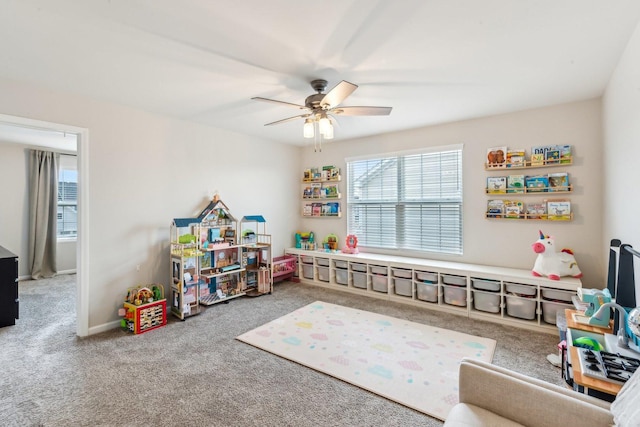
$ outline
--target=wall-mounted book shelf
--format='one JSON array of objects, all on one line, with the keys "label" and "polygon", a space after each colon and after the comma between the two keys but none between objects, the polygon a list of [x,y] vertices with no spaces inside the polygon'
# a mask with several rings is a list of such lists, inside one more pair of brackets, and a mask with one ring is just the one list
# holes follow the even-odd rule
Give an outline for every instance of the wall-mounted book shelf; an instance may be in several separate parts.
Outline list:
[{"label": "wall-mounted book shelf", "polygon": [[[530,173],[529,170],[546,168],[567,167],[573,164],[573,147],[569,145],[532,146],[527,157],[527,151],[522,148],[510,149],[504,146],[488,148],[484,166],[486,171],[500,173],[487,176],[486,181],[485,194],[491,197],[487,202],[485,214],[486,219],[565,221],[573,220],[571,201],[566,198],[545,199],[549,197],[562,196],[573,192],[572,177],[565,171],[543,173]],[[517,200],[522,196],[532,196],[545,197],[542,201]]]},{"label": "wall-mounted book shelf", "polygon": [[302,216],[305,218],[341,218],[341,208],[340,201],[342,197],[339,186],[341,180],[340,169],[333,166],[324,166],[320,168],[311,168],[304,171],[302,182],[303,186],[302,199],[304,203],[302,207]]},{"label": "wall-mounted book shelf", "polygon": [[532,215],[525,213],[517,215],[501,214],[496,214],[486,213],[485,216],[487,219],[502,220],[528,220],[551,221],[573,221],[573,213],[566,215]]},{"label": "wall-mounted book shelf", "polygon": [[517,165],[503,164],[505,165],[493,165],[486,163],[484,165],[486,171],[512,171],[514,172],[519,170],[530,169],[543,168],[563,166],[571,166],[573,163],[573,158],[569,158],[561,161],[544,161],[541,163],[533,163],[529,160],[528,160],[521,164]]},{"label": "wall-mounted book shelf", "polygon": [[574,186],[570,185],[566,187],[539,187],[535,189],[529,189],[525,188],[516,190],[508,189],[505,191],[500,191],[490,190],[489,188],[485,188],[486,194],[493,195],[507,195],[511,196],[532,195],[553,195],[558,194],[569,193],[573,192],[573,187]]}]

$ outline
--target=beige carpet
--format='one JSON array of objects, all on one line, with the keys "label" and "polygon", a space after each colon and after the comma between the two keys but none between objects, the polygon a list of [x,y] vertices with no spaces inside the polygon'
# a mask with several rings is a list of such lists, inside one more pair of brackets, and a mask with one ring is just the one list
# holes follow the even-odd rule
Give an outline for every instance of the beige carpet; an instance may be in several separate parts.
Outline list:
[{"label": "beige carpet", "polygon": [[340,379],[404,405],[443,420],[458,401],[458,366],[464,356],[492,362],[496,343],[494,339],[483,338],[365,311],[317,301],[237,337],[241,341],[282,357]]}]

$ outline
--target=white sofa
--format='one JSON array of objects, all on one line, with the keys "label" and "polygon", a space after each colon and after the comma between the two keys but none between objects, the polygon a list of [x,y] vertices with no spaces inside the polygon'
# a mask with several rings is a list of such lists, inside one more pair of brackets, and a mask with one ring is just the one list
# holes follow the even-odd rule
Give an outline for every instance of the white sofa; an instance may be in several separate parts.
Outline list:
[{"label": "white sofa", "polygon": [[595,427],[615,425],[624,427],[640,426],[640,374],[635,374],[624,386],[612,404],[595,398],[487,363],[471,359],[463,359],[460,366],[459,385],[459,402],[450,412],[445,423],[446,427],[490,426],[495,427],[528,426]]}]

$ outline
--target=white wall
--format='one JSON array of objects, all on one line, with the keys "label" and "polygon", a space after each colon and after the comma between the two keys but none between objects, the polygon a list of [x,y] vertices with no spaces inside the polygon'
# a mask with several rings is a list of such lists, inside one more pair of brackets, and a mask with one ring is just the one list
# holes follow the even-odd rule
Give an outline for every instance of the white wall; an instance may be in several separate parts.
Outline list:
[{"label": "white wall", "polygon": [[89,332],[95,332],[103,325],[118,319],[117,313],[128,288],[143,283],[159,282],[166,285],[169,273],[168,248],[169,228],[172,218],[189,216],[202,210],[216,189],[235,216],[262,214],[267,220],[267,230],[274,235],[274,255],[282,254],[297,226],[297,204],[290,194],[296,194],[299,163],[299,149],[179,120],[171,119],[129,108],[41,89],[17,82],[0,80],[0,113],[89,129],[89,202],[89,245],[82,255],[89,257]]},{"label": "white wall", "polygon": [[[604,282],[605,264],[602,255],[602,177],[600,173],[602,161],[601,101],[597,99],[586,101],[424,128],[350,141],[335,140],[324,145],[320,153],[313,152],[312,148],[304,150],[302,161],[303,168],[333,164],[346,171],[344,158],[371,153],[381,153],[452,144],[464,144],[463,156],[464,184],[464,256],[446,256],[431,254],[430,258],[528,269],[532,268],[536,257],[530,246],[537,238],[539,229],[555,237],[558,245],[573,249],[585,276],[583,282],[588,286],[597,286]],[[574,164],[566,168],[575,187],[574,193],[569,195],[576,218],[571,222],[501,220],[488,220],[484,216],[488,197],[485,192],[487,174],[483,166],[487,148],[497,146],[530,149],[533,145],[572,144],[574,151]],[[313,231],[321,240],[329,233],[337,233],[342,243],[346,233],[346,214],[340,219],[320,219],[304,218],[301,231]],[[535,196],[525,196],[522,200],[534,200]],[[546,169],[559,173],[563,168]],[[300,183],[303,174],[301,169],[297,177]],[[345,192],[344,180],[340,191]],[[533,170],[526,173],[545,172]]]},{"label": "white wall", "polygon": [[[620,239],[623,243],[632,245],[636,250],[640,250],[640,201],[638,187],[640,178],[640,24],[632,36],[620,61],[609,83],[603,98],[604,160],[604,196],[603,200],[604,212],[604,238],[607,245],[611,239]],[[640,262],[636,257],[635,261],[636,283],[636,296],[640,295]]]}]

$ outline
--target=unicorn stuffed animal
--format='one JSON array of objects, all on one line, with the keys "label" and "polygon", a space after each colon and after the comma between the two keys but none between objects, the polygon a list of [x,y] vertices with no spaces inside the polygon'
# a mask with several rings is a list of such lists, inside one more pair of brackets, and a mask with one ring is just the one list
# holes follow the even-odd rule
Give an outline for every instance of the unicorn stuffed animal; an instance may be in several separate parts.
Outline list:
[{"label": "unicorn stuffed animal", "polygon": [[539,277],[546,276],[552,280],[559,280],[561,276],[571,276],[575,278],[581,278],[582,274],[579,268],[572,252],[568,249],[564,249],[558,253],[554,244],[554,238],[550,236],[546,236],[539,230],[540,237],[532,246],[533,250],[538,254],[532,272],[534,276]]}]

